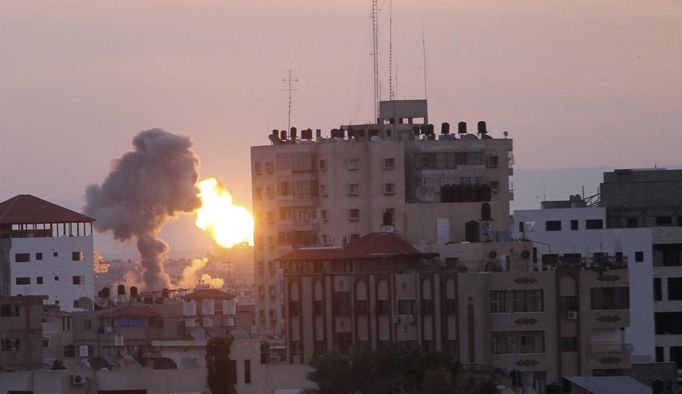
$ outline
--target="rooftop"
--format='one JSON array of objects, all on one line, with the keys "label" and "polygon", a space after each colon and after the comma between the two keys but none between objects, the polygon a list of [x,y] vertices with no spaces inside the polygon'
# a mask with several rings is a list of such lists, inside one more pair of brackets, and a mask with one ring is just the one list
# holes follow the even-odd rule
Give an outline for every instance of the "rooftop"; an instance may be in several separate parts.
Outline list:
[{"label": "rooftop", "polygon": [[235,296],[226,292],[211,288],[205,288],[203,289],[197,289],[192,292],[184,297],[185,300],[210,299],[231,299],[235,298]]},{"label": "rooftop", "polygon": [[29,194],[22,194],[0,203],[0,224],[32,224],[55,223],[68,223],[91,222],[95,220],[87,216],[39,198]]},{"label": "rooftop", "polygon": [[425,257],[435,255],[430,253],[422,253],[408,242],[395,233],[383,232],[381,233],[370,233],[351,242],[344,248],[305,248],[297,249],[280,257],[279,261],[331,260],[365,260],[389,257],[410,256],[423,256]]}]

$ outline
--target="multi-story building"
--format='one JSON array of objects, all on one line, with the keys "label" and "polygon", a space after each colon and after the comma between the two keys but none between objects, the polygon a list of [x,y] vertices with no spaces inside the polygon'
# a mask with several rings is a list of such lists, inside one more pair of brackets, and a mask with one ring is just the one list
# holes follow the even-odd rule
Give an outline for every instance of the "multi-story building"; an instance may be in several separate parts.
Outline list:
[{"label": "multi-story building", "polygon": [[42,367],[43,361],[43,351],[44,341],[41,321],[44,296],[0,296],[0,369],[28,369]]},{"label": "multi-story building", "polygon": [[[395,233],[371,233],[340,248],[300,248],[279,258],[284,265],[288,359],[295,363],[308,362],[313,356],[335,350],[347,353],[351,347],[372,350],[387,346],[395,346],[446,351],[454,355],[464,364],[493,366],[507,371],[520,370],[523,386],[532,387],[542,394],[546,383],[557,382],[564,376],[621,374],[630,367],[630,349],[621,332],[629,323],[628,273],[624,262],[608,258],[591,268],[580,261],[562,264],[545,271],[529,270],[530,251],[524,250],[507,266],[477,271],[476,265],[461,264],[450,266],[433,253],[422,253]],[[528,243],[520,243],[516,246],[529,247]]]},{"label": "multi-story building", "polygon": [[95,292],[95,286],[93,266],[93,253],[92,218],[59,206],[31,195],[19,195],[0,203],[0,295],[46,295],[45,303],[59,305],[62,310],[69,311],[87,309],[92,309]]},{"label": "multi-story building", "polygon": [[256,218],[255,241],[256,324],[262,333],[279,335],[283,333],[282,274],[276,262],[278,257],[298,247],[340,247],[368,233],[389,230],[397,233],[414,245],[442,245],[466,241],[502,240],[509,227],[509,202],[512,197],[509,187],[512,161],[512,139],[490,137],[485,122],[478,122],[478,134],[468,132],[466,123],[460,122],[456,133],[451,133],[449,124],[443,123],[438,136],[428,121],[426,100],[381,101],[378,124],[342,126],[332,130],[330,137],[323,137],[321,131],[301,130],[300,139],[297,130],[274,132],[270,135],[271,145],[251,147],[254,214]]},{"label": "multi-story building", "polygon": [[682,371],[682,285],[682,228],[677,227],[677,212],[682,204],[675,200],[676,190],[682,189],[682,183],[678,178],[681,171],[651,170],[618,170],[604,174],[601,201],[603,206],[588,207],[578,195],[567,201],[544,202],[541,209],[514,211],[514,238],[533,241],[533,258],[536,270],[547,270],[562,262],[588,259],[594,261],[606,257],[627,260],[629,264],[631,315],[631,324],[625,331],[626,340],[633,345],[633,362],[675,362]]}]

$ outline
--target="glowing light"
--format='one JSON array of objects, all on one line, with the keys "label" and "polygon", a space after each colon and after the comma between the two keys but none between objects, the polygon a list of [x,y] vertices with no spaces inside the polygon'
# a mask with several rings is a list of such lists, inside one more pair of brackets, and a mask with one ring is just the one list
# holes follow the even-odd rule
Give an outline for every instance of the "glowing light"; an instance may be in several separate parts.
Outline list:
[{"label": "glowing light", "polygon": [[233,205],[230,193],[214,178],[208,178],[198,183],[199,192],[198,196],[202,202],[202,207],[197,210],[195,224],[210,235],[217,244],[223,247],[228,248],[238,244],[247,243],[253,246],[253,238],[254,222],[252,216],[245,208]]}]

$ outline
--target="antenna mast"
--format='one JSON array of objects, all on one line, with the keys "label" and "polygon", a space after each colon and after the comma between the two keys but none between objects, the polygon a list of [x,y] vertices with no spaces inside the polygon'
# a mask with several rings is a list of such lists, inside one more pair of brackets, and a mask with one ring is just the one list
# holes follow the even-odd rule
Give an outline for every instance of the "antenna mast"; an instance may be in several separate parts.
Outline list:
[{"label": "antenna mast", "polygon": [[288,116],[287,131],[291,130],[291,122],[292,100],[292,92],[299,90],[293,87],[293,83],[300,81],[296,78],[292,78],[292,69],[288,69],[288,78],[283,78],[283,82],[288,83],[288,88],[284,89],[279,89],[283,91],[288,91]]},{"label": "antenna mast", "polygon": [[424,26],[422,26],[422,33],[423,53],[423,59],[424,79],[424,98],[427,99],[427,69],[426,58],[425,39]]},{"label": "antenna mast", "polygon": [[378,45],[378,0],[372,0],[372,10],[371,14],[372,32],[372,46],[373,68],[373,91],[374,95],[373,99],[374,111],[374,121],[377,121],[378,117],[378,110],[380,98],[379,81],[379,67],[378,60],[379,62]]},{"label": "antenna mast", "polygon": [[389,99],[392,100],[394,99],[394,94],[395,94],[393,82],[392,57],[392,0],[389,0]]}]

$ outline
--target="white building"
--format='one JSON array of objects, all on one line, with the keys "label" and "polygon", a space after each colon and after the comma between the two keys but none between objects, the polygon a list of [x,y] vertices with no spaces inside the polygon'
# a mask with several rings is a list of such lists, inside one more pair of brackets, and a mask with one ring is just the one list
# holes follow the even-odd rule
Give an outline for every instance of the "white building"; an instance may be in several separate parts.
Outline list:
[{"label": "white building", "polygon": [[444,122],[438,135],[428,120],[426,100],[381,101],[378,124],[350,125],[331,130],[331,135],[325,138],[318,129],[314,138],[312,130],[274,131],[269,137],[272,144],[252,147],[251,151],[254,216],[256,220],[254,253],[256,294],[256,324],[261,333],[281,335],[283,331],[282,273],[275,259],[297,247],[340,247],[371,232],[394,231],[414,245],[442,245],[461,242],[495,241],[510,228],[509,203],[512,196],[509,186],[509,176],[512,172],[512,140],[507,138],[492,138],[488,134],[485,122],[479,122],[477,132],[469,130],[462,121],[451,134],[449,124]]},{"label": "white building", "polygon": [[596,265],[608,255],[610,259],[627,260],[630,277],[630,327],[625,329],[625,340],[633,345],[632,362],[677,362],[679,369],[682,362],[682,227],[606,228],[606,209],[602,207],[585,207],[580,199],[573,199],[573,205],[570,201],[562,202],[547,202],[542,209],[528,210],[518,210],[514,212],[514,237],[518,239],[529,239],[534,243],[533,256],[538,270],[551,269],[562,262],[579,262]]},{"label": "white building", "polygon": [[92,308],[95,292],[93,264],[93,253],[92,218],[59,206],[31,195],[19,195],[0,204],[0,295],[47,295],[46,304],[58,304],[62,310],[71,311]]}]

